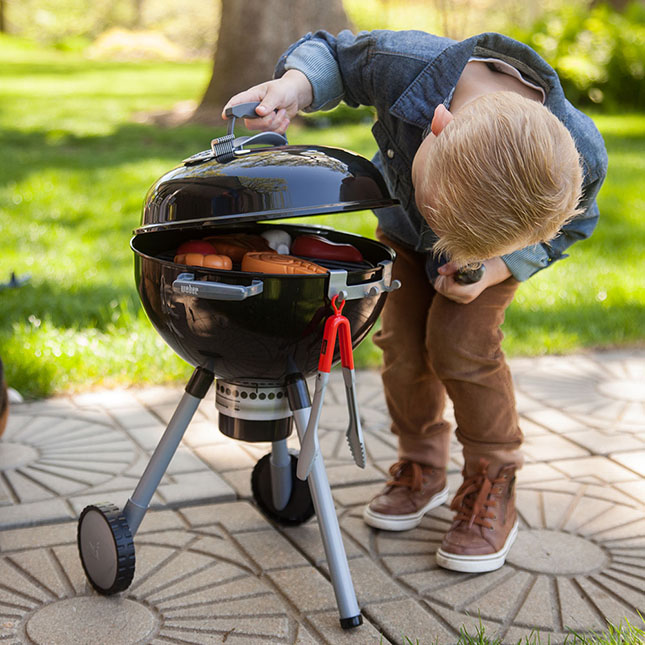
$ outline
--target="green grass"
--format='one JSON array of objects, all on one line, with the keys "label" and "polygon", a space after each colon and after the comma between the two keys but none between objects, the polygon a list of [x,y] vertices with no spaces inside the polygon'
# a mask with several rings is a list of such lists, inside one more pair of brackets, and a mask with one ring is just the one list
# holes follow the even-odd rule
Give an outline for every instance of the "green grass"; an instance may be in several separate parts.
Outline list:
[{"label": "green grass", "polygon": [[[608,623],[606,632],[581,634],[573,630],[569,630],[562,645],[643,645],[645,641],[645,630],[634,625],[629,620],[625,619],[618,626]],[[502,645],[502,641],[498,638],[491,638],[486,635],[486,631],[480,619],[473,635],[468,628],[462,625],[456,645]],[[557,645],[552,643],[549,636],[543,635],[537,630],[533,630],[520,639],[515,645]],[[403,645],[442,645],[437,638],[420,639],[403,636]],[[645,628],[645,621],[641,622]]]},{"label": "green grass", "polygon": [[[11,271],[32,277],[23,288],[0,291],[0,350],[10,384],[31,397],[101,385],[158,383],[186,379],[191,370],[166,347],[142,314],[134,287],[129,237],[139,222],[142,201],[151,183],[183,158],[206,147],[218,131],[197,125],[166,129],[134,122],[133,113],[169,109],[179,101],[199,98],[211,73],[207,63],[96,63],[73,54],[47,50],[7,37],[0,37],[0,147],[0,283],[8,280]],[[645,223],[644,170],[645,114],[597,117],[609,145],[611,171],[600,198],[602,220],[592,240],[576,245],[570,258],[524,284],[507,315],[505,349],[511,356],[578,351],[587,348],[642,344],[645,325],[645,292],[642,253]],[[289,140],[346,147],[368,156],[376,149],[367,124],[351,124],[323,130],[292,126]],[[376,219],[369,213],[329,216],[316,221],[371,237]],[[376,365],[380,355],[368,340],[356,352],[359,365]]]}]

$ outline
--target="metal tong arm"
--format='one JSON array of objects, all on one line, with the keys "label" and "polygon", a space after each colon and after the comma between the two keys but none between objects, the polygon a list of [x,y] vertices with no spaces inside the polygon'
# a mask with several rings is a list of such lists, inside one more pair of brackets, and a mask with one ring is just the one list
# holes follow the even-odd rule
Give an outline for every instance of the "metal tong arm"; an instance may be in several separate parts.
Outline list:
[{"label": "metal tong arm", "polygon": [[319,372],[316,378],[315,390],[309,418],[305,431],[304,436],[301,441],[301,448],[298,460],[296,473],[297,477],[303,481],[307,479],[310,473],[319,450],[319,442],[317,434],[318,425],[322,410],[322,406],[324,399],[324,395],[329,379],[329,373],[323,372]]},{"label": "metal tong arm", "polygon": [[364,469],[366,465],[366,458],[364,441],[358,406],[355,383],[355,375],[354,370],[343,367],[343,375],[345,386],[349,416],[349,424],[346,432],[346,436],[352,457],[357,466]]}]

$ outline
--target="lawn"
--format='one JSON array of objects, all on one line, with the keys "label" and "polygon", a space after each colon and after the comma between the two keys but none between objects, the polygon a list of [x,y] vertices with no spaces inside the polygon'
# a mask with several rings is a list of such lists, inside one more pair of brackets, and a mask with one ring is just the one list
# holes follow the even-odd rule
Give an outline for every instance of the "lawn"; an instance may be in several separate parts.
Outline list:
[{"label": "lawn", "polygon": [[[0,139],[3,153],[0,162],[0,282],[7,282],[12,271],[32,277],[22,288],[0,290],[0,351],[10,383],[29,397],[101,385],[158,383],[186,379],[191,369],[166,348],[141,311],[134,287],[129,237],[138,224],[142,201],[149,186],[163,173],[194,152],[205,149],[218,130],[194,125],[170,129],[135,122],[133,114],[171,108],[176,102],[198,98],[209,77],[209,66],[201,63],[96,63],[74,54],[45,50],[4,36],[0,40]],[[643,248],[645,237],[645,194],[641,187],[645,163],[645,114],[625,114],[595,117],[610,150],[610,174],[600,196],[601,222],[592,239],[574,246],[571,257],[523,284],[507,315],[505,349],[510,356],[573,352],[591,348],[642,345],[645,334],[645,294]],[[292,143],[306,142],[346,147],[369,157],[376,148],[366,124],[351,124],[319,129],[292,126],[289,135]],[[327,216],[323,223],[371,237],[375,221],[371,213]],[[360,365],[377,365],[378,351],[367,340],[358,351]]]}]

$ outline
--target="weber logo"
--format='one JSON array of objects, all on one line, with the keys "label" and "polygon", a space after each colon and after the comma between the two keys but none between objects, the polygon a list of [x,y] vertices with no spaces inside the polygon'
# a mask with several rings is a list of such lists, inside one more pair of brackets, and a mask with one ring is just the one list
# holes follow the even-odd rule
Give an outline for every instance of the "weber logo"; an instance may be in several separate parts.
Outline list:
[{"label": "weber logo", "polygon": [[198,293],[198,287],[196,286],[183,284],[179,286],[182,293],[186,293],[192,295],[197,295]]}]

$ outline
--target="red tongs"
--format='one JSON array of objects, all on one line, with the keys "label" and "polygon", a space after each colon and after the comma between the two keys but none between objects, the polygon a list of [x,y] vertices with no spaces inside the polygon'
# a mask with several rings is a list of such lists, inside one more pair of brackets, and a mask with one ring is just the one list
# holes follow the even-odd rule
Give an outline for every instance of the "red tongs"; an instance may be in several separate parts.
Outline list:
[{"label": "red tongs", "polygon": [[349,415],[349,424],[346,434],[352,456],[359,467],[364,468],[366,463],[365,450],[357,403],[351,333],[349,320],[341,313],[345,303],[344,299],[338,306],[338,295],[334,295],[331,302],[334,314],[327,319],[325,324],[316,380],[314,397],[309,419],[301,447],[297,468],[297,477],[303,481],[308,477],[315,458],[319,451],[319,443],[317,433],[325,392],[329,379],[337,335],[339,340],[342,370],[345,384]]}]

